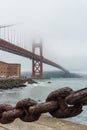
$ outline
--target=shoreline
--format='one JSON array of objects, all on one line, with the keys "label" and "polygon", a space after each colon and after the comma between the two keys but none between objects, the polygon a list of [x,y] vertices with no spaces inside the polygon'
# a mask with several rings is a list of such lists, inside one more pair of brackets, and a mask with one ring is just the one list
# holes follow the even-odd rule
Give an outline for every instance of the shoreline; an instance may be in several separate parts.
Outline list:
[{"label": "shoreline", "polygon": [[21,78],[1,78],[0,81],[0,89],[10,89],[22,87],[25,87],[27,85],[24,83],[28,82],[28,84],[38,83],[33,80],[34,79],[28,78],[23,77]]}]

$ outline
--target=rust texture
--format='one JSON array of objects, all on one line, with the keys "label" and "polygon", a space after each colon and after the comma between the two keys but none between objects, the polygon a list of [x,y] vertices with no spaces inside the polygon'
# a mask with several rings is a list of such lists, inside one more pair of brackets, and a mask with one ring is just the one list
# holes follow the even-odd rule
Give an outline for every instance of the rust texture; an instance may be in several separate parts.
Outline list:
[{"label": "rust texture", "polygon": [[77,115],[81,113],[82,111],[82,107],[85,105],[87,105],[87,88],[82,89],[77,91],[73,91],[72,89],[68,87],[65,87],[54,91],[50,93],[46,99],[46,102],[40,103],[38,103],[32,99],[29,98],[21,100],[22,101],[17,102],[17,103],[14,108],[12,105],[8,104],[0,104],[0,123],[5,124],[13,122],[16,118],[20,118],[22,121],[29,122],[37,121],[43,112],[44,113],[48,112],[54,117],[59,118],[63,118],[72,117]]}]

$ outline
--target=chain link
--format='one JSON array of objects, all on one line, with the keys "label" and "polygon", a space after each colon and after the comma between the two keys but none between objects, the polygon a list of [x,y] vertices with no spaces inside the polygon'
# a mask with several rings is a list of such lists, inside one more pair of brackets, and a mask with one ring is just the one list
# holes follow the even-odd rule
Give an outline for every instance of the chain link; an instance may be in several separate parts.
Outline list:
[{"label": "chain link", "polygon": [[23,121],[28,122],[32,122],[38,120],[41,114],[34,113],[34,114],[29,112],[29,108],[32,106],[36,106],[37,104],[37,102],[29,98],[27,99],[25,99],[20,101],[16,104],[16,108],[21,108],[23,111],[23,113],[21,117],[19,118]]},{"label": "chain link", "polygon": [[54,117],[59,118],[63,118],[72,117],[77,115],[81,113],[82,111],[82,107],[85,105],[87,105],[87,88],[82,89],[77,91],[73,91],[72,89],[68,87],[65,87],[54,91],[50,93],[46,99],[46,102],[42,103],[38,103],[32,99],[28,98],[29,99],[24,99],[18,102],[17,103],[14,108],[12,105],[8,104],[0,104],[0,123],[5,124],[13,122],[16,118],[20,118],[22,121],[29,122],[37,121],[43,112],[44,113],[48,112]]},{"label": "chain link", "polygon": [[77,115],[81,113],[82,111],[82,105],[80,103],[72,106],[69,106],[66,101],[65,98],[72,94],[73,95],[74,95],[74,91],[70,88],[68,87],[64,87],[66,88],[62,88],[57,90],[50,93],[47,98],[46,101],[50,101],[55,100],[57,101],[59,106],[57,110],[56,108],[55,112],[54,110],[49,113],[54,117],[59,118],[63,118],[72,117]]}]

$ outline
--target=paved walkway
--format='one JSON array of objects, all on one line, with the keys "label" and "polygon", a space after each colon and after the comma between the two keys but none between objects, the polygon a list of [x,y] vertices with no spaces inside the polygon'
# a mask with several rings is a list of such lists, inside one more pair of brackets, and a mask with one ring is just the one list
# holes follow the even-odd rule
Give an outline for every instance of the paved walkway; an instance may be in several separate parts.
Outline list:
[{"label": "paved walkway", "polygon": [[87,126],[83,125],[81,125],[69,122],[69,121],[62,120],[53,118],[54,117],[42,116],[41,116],[39,120],[35,122],[31,123],[27,123],[23,122],[19,119],[16,119],[13,123],[7,124],[2,125],[4,124],[0,124],[0,130],[87,130]]}]

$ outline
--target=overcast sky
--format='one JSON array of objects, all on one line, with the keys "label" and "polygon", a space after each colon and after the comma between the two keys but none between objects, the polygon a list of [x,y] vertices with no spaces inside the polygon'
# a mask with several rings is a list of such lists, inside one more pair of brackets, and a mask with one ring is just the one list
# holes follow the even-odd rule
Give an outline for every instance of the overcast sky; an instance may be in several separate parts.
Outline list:
[{"label": "overcast sky", "polygon": [[[70,71],[75,72],[86,72],[87,74],[87,0],[0,0],[0,25],[16,24],[15,25],[15,34],[17,38],[20,33],[20,31],[22,36],[21,36],[23,40],[21,44],[26,48],[30,50],[31,50],[31,45],[33,40],[38,41],[42,38],[43,46],[43,56],[63,66]],[[21,63],[22,65],[22,71],[30,71],[31,69],[31,60],[18,56],[1,51],[0,52],[0,60],[8,62],[14,62]],[[55,70],[55,68],[45,65],[43,70]],[[15,39],[15,43],[17,42]],[[19,30],[19,34],[18,33]]]}]

